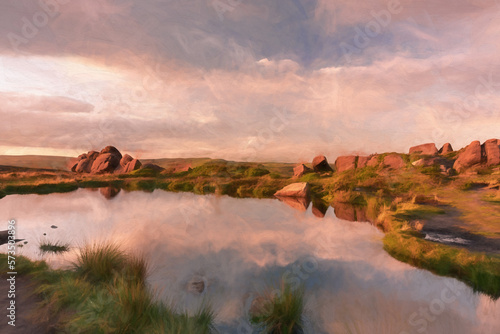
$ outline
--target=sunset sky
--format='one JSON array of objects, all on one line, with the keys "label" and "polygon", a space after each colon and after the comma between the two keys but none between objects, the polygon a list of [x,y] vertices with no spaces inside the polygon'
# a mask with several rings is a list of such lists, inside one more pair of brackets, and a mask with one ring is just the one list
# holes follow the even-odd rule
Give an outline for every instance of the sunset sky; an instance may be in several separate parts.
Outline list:
[{"label": "sunset sky", "polygon": [[75,156],[83,152],[111,145],[140,158],[183,157],[207,157],[237,160],[274,161],[308,161],[321,152],[332,160],[339,154],[393,151],[406,152],[411,145],[434,141],[438,147],[449,141],[457,149],[473,141],[500,137],[500,0],[368,0],[32,0],[8,0],[0,2],[0,154],[42,154]]}]

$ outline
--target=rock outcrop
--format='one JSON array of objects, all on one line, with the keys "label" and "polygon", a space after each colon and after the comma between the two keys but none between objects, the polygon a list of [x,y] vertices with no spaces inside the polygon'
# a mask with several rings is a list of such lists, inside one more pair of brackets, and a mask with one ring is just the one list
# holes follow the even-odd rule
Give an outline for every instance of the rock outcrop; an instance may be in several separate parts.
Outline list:
[{"label": "rock outcrop", "polygon": [[335,168],[337,172],[341,172],[349,170],[353,170],[356,169],[356,165],[358,157],[356,156],[340,156],[336,159],[335,164]]},{"label": "rock outcrop", "polygon": [[489,166],[495,166],[500,164],[500,140],[496,139],[489,139],[481,145],[479,141],[474,141],[460,151],[454,163],[453,168],[459,173],[472,167]]},{"label": "rock outcrop", "polygon": [[482,150],[484,157],[485,155],[486,165],[488,166],[492,166],[500,164],[500,140],[496,139],[488,139],[482,146]]},{"label": "rock outcrop", "polygon": [[314,158],[312,162],[313,170],[316,172],[332,172],[333,170],[329,164],[325,156],[321,155],[319,155]]},{"label": "rock outcrop", "polygon": [[357,168],[362,168],[366,167],[369,161],[371,160],[372,156],[359,156],[358,159],[357,164]]},{"label": "rock outcrop", "polygon": [[438,153],[442,155],[444,155],[453,152],[453,149],[450,143],[446,143],[439,149]]},{"label": "rock outcrop", "polygon": [[309,168],[303,164],[301,164],[293,168],[294,174],[294,178],[299,178],[308,173],[310,173],[314,171],[310,168]]},{"label": "rock outcrop", "polygon": [[464,170],[477,164],[480,164],[482,159],[482,151],[481,146],[479,141],[474,141],[466,147],[464,151],[459,154],[457,159],[454,163],[453,167],[457,172],[461,172]]},{"label": "rock outcrop", "polygon": [[409,153],[410,154],[417,154],[430,155],[434,155],[438,153],[438,151],[435,144],[433,143],[425,143],[427,144],[423,144],[415,146],[410,148]]},{"label": "rock outcrop", "polygon": [[298,183],[293,183],[283,188],[275,193],[274,196],[285,197],[302,197],[306,198],[310,196],[310,185],[306,182],[300,182]]},{"label": "rock outcrop", "polygon": [[387,167],[393,169],[400,169],[404,167],[405,163],[403,159],[399,154],[393,153],[384,157],[383,162],[384,167]]},{"label": "rock outcrop", "polygon": [[377,167],[379,164],[379,157],[376,153],[375,155],[371,156],[367,163],[367,166],[372,167]]},{"label": "rock outcrop", "polygon": [[127,173],[140,168],[141,164],[139,160],[133,158],[129,155],[122,156],[118,149],[112,146],[108,146],[99,152],[95,151],[90,151],[79,156],[71,168],[72,171],[78,173],[102,174],[113,173]]}]

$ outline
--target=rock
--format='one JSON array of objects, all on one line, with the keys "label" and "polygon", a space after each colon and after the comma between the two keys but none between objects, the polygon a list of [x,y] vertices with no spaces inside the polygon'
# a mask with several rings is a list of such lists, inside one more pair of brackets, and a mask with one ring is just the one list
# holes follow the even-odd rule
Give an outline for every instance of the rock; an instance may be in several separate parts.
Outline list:
[{"label": "rock", "polygon": [[276,196],[280,201],[293,208],[294,209],[305,212],[309,206],[309,205],[311,201],[308,197],[290,197]]},{"label": "rock", "polygon": [[467,168],[477,164],[481,163],[482,157],[482,151],[481,146],[479,141],[474,141],[466,147],[464,151],[459,154],[457,159],[454,164],[453,167],[457,172],[461,172]]},{"label": "rock", "polygon": [[143,165],[139,168],[142,169],[149,169],[151,170],[160,172],[164,170],[165,169],[155,164],[149,163],[144,165]]},{"label": "rock", "polygon": [[303,164],[301,164],[293,168],[294,174],[294,178],[299,178],[308,173],[312,173],[314,171]]},{"label": "rock", "polygon": [[500,163],[500,151],[499,140],[495,139],[490,139],[485,142],[482,146],[484,152],[486,156],[486,165],[489,166],[499,165]]},{"label": "rock", "polygon": [[91,151],[86,154],[79,156],[84,156],[78,163],[76,167],[75,168],[75,172],[80,173],[90,173],[94,162],[99,155],[99,152],[93,151]]},{"label": "rock", "polygon": [[372,167],[377,167],[379,164],[379,160],[378,155],[374,155],[368,160],[367,165],[367,166]]},{"label": "rock", "polygon": [[329,164],[325,156],[321,155],[319,155],[314,158],[312,162],[313,170],[316,172],[332,172],[333,170]]},{"label": "rock", "polygon": [[397,154],[393,153],[388,155],[384,157],[383,161],[384,167],[388,167],[392,169],[399,169],[404,167],[405,163],[401,156]]},{"label": "rock", "polygon": [[423,158],[413,162],[412,165],[418,167],[429,167],[438,164],[440,160],[437,158],[431,158],[429,159]]},{"label": "rock", "polygon": [[439,149],[438,153],[442,155],[453,152],[453,149],[450,143],[446,143]]},{"label": "rock", "polygon": [[122,158],[122,154],[120,153],[118,149],[117,149],[113,146],[108,146],[101,150],[100,154],[105,154],[107,153],[112,154],[120,157],[118,158],[120,159]]},{"label": "rock", "polygon": [[437,196],[432,196],[420,195],[416,195],[413,199],[413,203],[415,204],[434,205],[438,205],[440,204],[436,197]]},{"label": "rock", "polygon": [[410,154],[419,154],[430,155],[434,155],[438,153],[438,151],[434,143],[426,143],[428,144],[423,144],[416,146],[410,148],[409,153]]},{"label": "rock", "polygon": [[275,196],[290,197],[302,197],[306,198],[310,196],[310,185],[306,182],[301,182],[297,183],[294,183],[289,185],[278,191],[274,194]]},{"label": "rock", "polygon": [[133,160],[134,160],[130,155],[126,154],[121,158],[120,162],[120,166],[124,167],[128,166],[126,165]]},{"label": "rock", "polygon": [[194,276],[187,284],[187,290],[192,293],[197,294],[201,294],[205,291],[206,285],[205,281],[202,277],[198,276]]},{"label": "rock", "polygon": [[337,172],[341,172],[349,170],[353,170],[357,168],[356,167],[357,156],[340,156],[336,159],[335,163],[335,167]]},{"label": "rock", "polygon": [[120,164],[121,154],[119,155],[112,153],[101,153],[96,159],[93,163],[90,172],[93,174],[97,174],[110,173],[114,171]]},{"label": "rock", "polygon": [[129,173],[135,170],[137,170],[141,168],[142,164],[138,159],[133,159],[126,165],[123,172],[125,173]]},{"label": "rock", "polygon": [[368,163],[372,157],[373,156],[359,156],[358,159],[357,163],[357,167],[358,169],[366,167]]}]

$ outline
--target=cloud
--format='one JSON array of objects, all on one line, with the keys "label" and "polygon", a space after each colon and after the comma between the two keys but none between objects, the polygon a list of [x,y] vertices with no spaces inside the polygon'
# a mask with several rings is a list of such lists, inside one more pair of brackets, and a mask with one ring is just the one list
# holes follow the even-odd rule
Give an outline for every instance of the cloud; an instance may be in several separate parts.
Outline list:
[{"label": "cloud", "polygon": [[94,110],[94,106],[86,102],[76,100],[71,98],[59,96],[46,96],[26,95],[22,95],[18,93],[0,93],[0,103],[2,112],[14,113],[19,112],[29,112],[52,113],[88,113]]},{"label": "cloud", "polygon": [[[500,100],[500,62],[497,56],[500,47],[495,42],[500,26],[494,0],[458,1],[452,6],[443,1],[401,2],[401,12],[391,15],[390,21],[373,36],[365,36],[365,45],[356,45],[356,36],[372,22],[382,25],[375,17],[391,6],[389,1],[356,2],[348,1],[274,1],[232,2],[222,13],[209,2],[198,0],[161,2],[154,0],[125,1],[76,1],[60,6],[60,14],[53,18],[16,54],[7,39],[0,41],[0,87],[3,99],[10,98],[3,110],[6,143],[12,147],[32,145],[62,149],[85,150],[111,144],[149,156],[208,156],[234,159],[281,160],[310,159],[316,152],[333,156],[354,152],[405,151],[417,141],[451,141],[454,146],[463,145],[479,136],[498,136],[490,124],[498,123]],[[0,30],[5,35],[18,29],[24,17],[30,18],[41,9],[37,2],[24,0],[16,3],[2,3]],[[347,58],[341,43],[350,44],[354,48]],[[470,112],[457,114],[457,106],[469,105]],[[29,120],[21,123],[16,114]],[[46,120],[48,110],[52,121]]]}]

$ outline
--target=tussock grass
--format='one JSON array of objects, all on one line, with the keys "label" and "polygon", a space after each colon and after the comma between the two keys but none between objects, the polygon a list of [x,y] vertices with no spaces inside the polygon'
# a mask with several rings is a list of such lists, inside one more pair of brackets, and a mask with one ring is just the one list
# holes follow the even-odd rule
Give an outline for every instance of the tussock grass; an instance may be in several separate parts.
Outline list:
[{"label": "tussock grass", "polygon": [[292,289],[291,286],[282,282],[280,287],[279,292],[273,291],[268,291],[259,297],[262,301],[259,306],[255,309],[251,315],[251,322],[265,333],[272,334],[296,334],[303,333],[304,292],[304,288]]},{"label": "tussock grass", "polygon": [[[72,333],[173,333],[202,334],[214,332],[213,320],[215,316],[210,306],[205,304],[193,315],[175,312],[173,307],[159,301],[153,292],[148,287],[146,283],[148,268],[146,261],[142,258],[129,255],[119,249],[115,244],[102,243],[89,245],[82,248],[73,268],[69,270],[51,270],[43,260],[34,262],[21,256],[17,257],[16,269],[19,275],[29,275],[37,284],[36,292],[42,299],[42,303],[33,318],[44,320],[51,319],[57,332]],[[0,254],[0,270],[7,270],[7,254]]]},{"label": "tussock grass", "polygon": [[69,251],[69,247],[70,248],[68,243],[64,243],[59,241],[55,242],[47,241],[41,241],[39,247],[40,251],[44,253],[56,253],[54,254],[63,253]]}]

